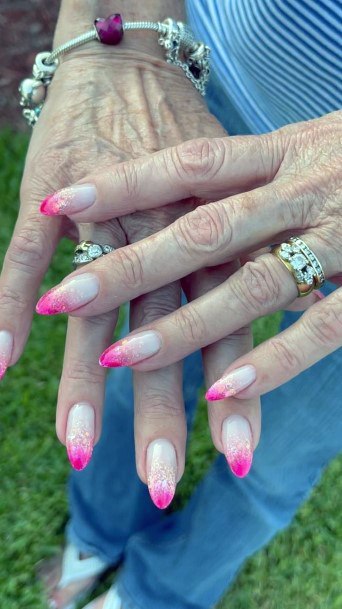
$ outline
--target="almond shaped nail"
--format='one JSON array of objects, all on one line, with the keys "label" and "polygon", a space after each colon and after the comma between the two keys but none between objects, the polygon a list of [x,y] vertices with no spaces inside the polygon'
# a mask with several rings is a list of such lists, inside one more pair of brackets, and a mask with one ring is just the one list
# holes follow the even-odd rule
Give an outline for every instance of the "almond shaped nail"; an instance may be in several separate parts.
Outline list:
[{"label": "almond shaped nail", "polygon": [[154,504],[160,509],[164,509],[169,506],[174,496],[176,488],[177,470],[177,460],[175,448],[171,442],[165,439],[157,439],[150,443],[147,452],[147,474],[149,493]]},{"label": "almond shaped nail", "polygon": [[99,360],[100,365],[106,367],[117,367],[130,366],[142,361],[154,355],[160,350],[162,343],[160,335],[153,331],[145,331],[121,340],[112,345],[104,351]]},{"label": "almond shaped nail", "polygon": [[90,184],[83,184],[79,185],[75,185],[61,190],[45,198],[41,204],[40,208],[40,212],[45,215],[51,216],[62,215],[70,215],[86,209],[95,203],[97,194],[95,186]]},{"label": "almond shaped nail", "polygon": [[246,418],[239,415],[232,415],[224,420],[222,428],[222,442],[226,458],[231,470],[235,476],[242,478],[246,476],[251,468],[253,457],[253,442],[251,428],[249,423]]},{"label": "almond shaped nail", "polygon": [[91,458],[94,444],[95,428],[95,415],[93,407],[87,402],[75,404],[70,410],[68,416],[66,436],[66,443],[68,458],[73,468],[78,471],[83,470],[88,464]]},{"label": "almond shaped nail", "polygon": [[92,301],[99,294],[99,282],[97,277],[90,273],[84,273],[66,280],[57,286],[48,291],[41,297],[36,306],[37,313],[44,315],[51,315],[71,312]]},{"label": "almond shaped nail", "polygon": [[213,401],[220,400],[234,396],[244,389],[251,385],[256,379],[257,375],[255,367],[251,365],[245,365],[234,370],[228,374],[223,376],[209,388],[205,396],[208,401]]},{"label": "almond shaped nail", "polygon": [[13,347],[13,336],[10,332],[6,330],[2,330],[0,333],[0,381],[4,377],[8,367],[11,358]]}]

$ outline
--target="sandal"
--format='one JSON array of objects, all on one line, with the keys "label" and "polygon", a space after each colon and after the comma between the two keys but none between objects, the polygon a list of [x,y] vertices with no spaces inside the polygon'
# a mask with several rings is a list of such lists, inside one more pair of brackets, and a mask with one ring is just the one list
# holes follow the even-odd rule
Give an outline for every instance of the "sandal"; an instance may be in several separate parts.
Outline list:
[{"label": "sandal", "polygon": [[[106,596],[102,609],[123,609],[121,600],[118,593],[115,584],[109,590]],[[83,609],[95,609],[97,601],[95,600],[89,604]]]},{"label": "sandal", "polygon": [[39,578],[44,581],[49,597],[52,590],[60,591],[69,586],[83,580],[92,579],[91,583],[87,584],[83,589],[75,593],[73,597],[64,605],[59,606],[53,598],[49,598],[48,605],[50,609],[76,609],[76,605],[92,592],[92,591],[98,583],[99,579],[111,566],[95,556],[91,556],[87,558],[80,559],[80,551],[72,544],[68,544],[65,548],[63,554],[61,570],[61,576],[57,584],[56,584],[49,589],[48,578],[44,573],[44,568],[40,569]]}]

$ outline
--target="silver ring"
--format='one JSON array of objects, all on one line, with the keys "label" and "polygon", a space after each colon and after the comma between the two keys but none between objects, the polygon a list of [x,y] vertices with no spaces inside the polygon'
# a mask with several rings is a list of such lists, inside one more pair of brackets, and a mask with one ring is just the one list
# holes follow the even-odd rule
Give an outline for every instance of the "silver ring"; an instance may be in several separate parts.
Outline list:
[{"label": "silver ring", "polygon": [[91,241],[81,241],[76,247],[74,252],[73,263],[74,268],[85,265],[115,250],[113,246],[107,244],[103,245],[95,243]]}]

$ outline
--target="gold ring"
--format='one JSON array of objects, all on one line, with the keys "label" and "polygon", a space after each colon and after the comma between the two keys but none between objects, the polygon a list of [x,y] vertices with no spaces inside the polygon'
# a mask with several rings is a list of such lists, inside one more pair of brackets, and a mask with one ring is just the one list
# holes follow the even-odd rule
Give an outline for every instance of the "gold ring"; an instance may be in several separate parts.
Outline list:
[{"label": "gold ring", "polygon": [[324,284],[325,278],[324,272],[321,264],[316,256],[310,248],[298,237],[291,237],[288,241],[276,246],[271,249],[271,253],[276,256],[278,260],[282,262],[292,275],[296,282],[299,297],[303,297],[309,295],[314,289],[318,289]]}]

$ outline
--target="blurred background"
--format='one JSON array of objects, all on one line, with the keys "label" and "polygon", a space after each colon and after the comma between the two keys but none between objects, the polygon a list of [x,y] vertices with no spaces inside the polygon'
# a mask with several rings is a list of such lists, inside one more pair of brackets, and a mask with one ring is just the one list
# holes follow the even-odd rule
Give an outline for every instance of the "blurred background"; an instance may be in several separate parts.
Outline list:
[{"label": "blurred background", "polygon": [[[43,558],[53,555],[63,542],[63,529],[68,515],[65,489],[69,468],[64,448],[58,444],[54,429],[55,406],[64,345],[65,319],[58,317],[52,319],[35,316],[29,343],[19,363],[8,372],[0,387],[0,462],[1,482],[0,505],[0,609],[45,609],[42,591],[35,577],[35,565]],[[220,604],[220,609],[342,609],[342,524],[341,507],[342,485],[342,457],[331,464],[314,492],[297,516],[293,524],[265,549],[249,560],[230,592]],[[30,74],[36,53],[50,48],[59,2],[38,0],[0,0],[0,51],[1,55],[0,94],[0,263],[6,251],[18,210],[18,192],[30,132],[21,117],[17,90],[20,79]],[[176,508],[181,507],[190,495],[194,486],[205,471],[214,455],[209,436],[204,401],[199,397],[199,412],[190,445],[186,474],[179,488]],[[41,291],[56,283],[68,273],[72,245],[64,241],[58,249]],[[259,320],[255,326],[255,337],[257,342],[276,332],[280,316]]]}]

